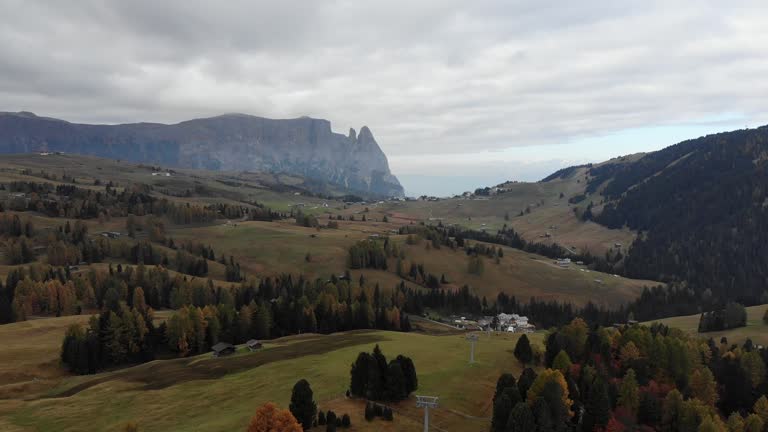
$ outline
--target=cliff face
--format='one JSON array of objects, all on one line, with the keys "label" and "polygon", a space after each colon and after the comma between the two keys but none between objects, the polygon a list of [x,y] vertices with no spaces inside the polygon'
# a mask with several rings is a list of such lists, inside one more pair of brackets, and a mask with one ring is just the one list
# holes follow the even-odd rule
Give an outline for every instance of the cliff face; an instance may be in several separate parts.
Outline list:
[{"label": "cliff face", "polygon": [[114,125],[89,125],[36,116],[30,113],[0,113],[0,153],[22,153],[46,150],[89,155],[171,166],[217,170],[282,172],[299,175],[335,185],[349,192],[358,192],[381,196],[403,196],[403,190],[396,177],[391,174],[387,159],[367,127],[363,127],[358,135],[353,129],[346,135],[332,132],[330,121],[305,117],[294,119],[275,120],[239,114],[231,114],[210,118],[192,120],[172,125],[145,123]]}]

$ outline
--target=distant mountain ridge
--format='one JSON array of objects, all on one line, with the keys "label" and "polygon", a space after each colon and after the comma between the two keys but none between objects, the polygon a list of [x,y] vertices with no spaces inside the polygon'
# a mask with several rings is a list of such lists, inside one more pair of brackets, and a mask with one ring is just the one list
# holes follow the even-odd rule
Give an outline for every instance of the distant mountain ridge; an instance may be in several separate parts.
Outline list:
[{"label": "distant mountain ridge", "polygon": [[305,117],[290,119],[271,119],[241,114],[227,114],[215,117],[190,120],[175,124],[141,123],[110,125],[78,124],[25,112],[11,113],[0,113],[0,153],[25,153],[39,151],[56,151],[170,166],[216,170],[270,172],[294,174],[331,184],[346,192],[380,196],[402,196],[404,192],[398,180],[390,171],[387,159],[368,127],[363,126],[358,134],[353,128],[347,135],[332,132],[330,121]]}]

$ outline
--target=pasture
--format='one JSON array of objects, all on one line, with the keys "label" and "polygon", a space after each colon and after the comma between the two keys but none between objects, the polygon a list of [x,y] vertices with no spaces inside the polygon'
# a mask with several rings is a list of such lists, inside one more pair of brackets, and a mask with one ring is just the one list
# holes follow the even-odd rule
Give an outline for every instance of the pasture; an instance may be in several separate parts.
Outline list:
[{"label": "pasture", "polygon": [[768,308],[768,304],[763,305],[747,307],[747,325],[743,327],[721,331],[698,333],[698,327],[700,316],[699,314],[686,316],[681,316],[662,319],[644,323],[649,325],[653,322],[659,322],[671,327],[678,328],[690,334],[704,338],[712,338],[718,342],[723,337],[727,337],[729,343],[743,343],[748,337],[756,344],[768,346],[768,326],[763,321],[764,314]]},{"label": "pasture", "polygon": [[[497,377],[504,371],[520,374],[521,367],[512,354],[518,335],[507,334],[483,335],[477,345],[475,365],[468,365],[468,346],[463,334],[436,335],[377,331],[356,331],[331,335],[303,335],[269,341],[263,350],[253,353],[240,351],[236,355],[216,359],[208,355],[172,360],[162,360],[112,372],[64,379],[53,389],[30,400],[0,401],[0,424],[11,430],[36,431],[116,430],[127,421],[137,421],[142,431],[219,431],[242,430],[257,407],[269,400],[287,408],[292,386],[299,378],[306,378],[311,384],[320,409],[351,414],[354,431],[396,430],[405,431],[421,431],[421,410],[414,407],[414,398],[393,405],[396,420],[389,424],[379,419],[369,423],[362,418],[364,401],[346,399],[344,395],[349,383],[349,369],[358,352],[371,350],[378,343],[389,358],[401,353],[410,356],[415,363],[419,379],[418,393],[440,396],[440,408],[433,411],[432,422],[437,430],[466,431],[486,430],[490,423],[491,399]],[[533,341],[540,344],[544,334],[533,334]]]}]

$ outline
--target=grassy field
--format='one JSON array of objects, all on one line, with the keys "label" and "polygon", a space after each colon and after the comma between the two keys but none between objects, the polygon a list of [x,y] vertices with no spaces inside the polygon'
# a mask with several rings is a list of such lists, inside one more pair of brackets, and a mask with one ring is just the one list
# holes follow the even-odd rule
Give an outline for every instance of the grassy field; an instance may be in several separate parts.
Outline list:
[{"label": "grassy field", "polygon": [[739,328],[722,331],[698,333],[698,327],[700,316],[699,314],[687,316],[682,316],[663,319],[657,321],[669,326],[681,329],[691,334],[707,338],[711,337],[719,342],[720,338],[724,336],[732,343],[743,343],[748,337],[756,344],[768,346],[768,326],[763,321],[763,316],[768,308],[768,304],[764,305],[747,307],[747,326]]},{"label": "grassy field", "polygon": [[477,295],[493,299],[500,292],[515,296],[521,300],[526,301],[533,297],[569,302],[580,305],[590,300],[594,303],[609,306],[617,306],[635,298],[640,294],[644,286],[655,286],[658,282],[629,279],[588,270],[582,266],[573,265],[569,268],[561,268],[553,263],[552,259],[510,248],[504,247],[504,256],[497,265],[492,259],[484,258],[484,270],[482,275],[468,274],[468,256],[461,250],[454,251],[447,248],[427,250],[423,242],[419,245],[402,245],[406,252],[405,271],[409,268],[411,262],[423,264],[426,271],[438,275],[444,274],[455,288],[468,284]]},{"label": "grassy field", "polygon": [[[445,274],[453,287],[470,286],[476,294],[493,299],[501,291],[527,301],[532,296],[544,299],[556,299],[582,305],[589,300],[607,306],[616,306],[636,298],[645,286],[657,286],[658,282],[629,279],[592,271],[580,266],[564,269],[554,265],[550,259],[504,246],[505,255],[499,265],[486,258],[484,272],[481,276],[467,274],[467,258],[463,251],[452,251],[446,248],[426,250],[425,243],[418,245],[406,245],[403,236],[389,236],[404,247],[406,271],[411,262],[424,264],[427,271],[438,275]],[[215,250],[234,255],[248,274],[260,276],[299,272],[312,278],[344,273],[349,245],[374,233],[385,234],[398,226],[398,221],[382,222],[340,222],[340,228],[319,230],[297,226],[291,220],[274,222],[241,222],[235,227],[222,224],[202,227],[177,227],[168,232],[176,240],[195,240],[212,246]],[[389,272],[366,270],[352,272],[355,279],[363,272],[367,280],[380,283],[382,287],[389,288],[400,282],[400,278],[393,274],[396,261],[390,260]],[[305,260],[307,253],[312,258]],[[372,209],[369,214],[376,215]]]},{"label": "grassy field", "polygon": [[[436,430],[467,431],[487,430],[491,411],[490,401],[497,376],[505,370],[519,375],[520,367],[511,354],[518,336],[507,334],[481,337],[476,353],[478,364],[468,365],[468,347],[463,334],[435,335],[373,331],[358,331],[326,336],[308,335],[285,338],[269,342],[263,351],[252,353],[240,352],[233,356],[215,359],[207,355],[183,359],[157,361],[118,371],[89,376],[63,379],[57,387],[47,393],[29,400],[0,400],[0,427],[4,430],[37,431],[98,431],[115,430],[126,421],[136,421],[143,431],[219,431],[242,430],[258,405],[271,400],[287,408],[292,385],[300,378],[309,379],[321,409],[351,414],[355,431],[397,430],[402,431],[421,430],[421,411],[415,408],[413,398],[394,405],[395,421],[390,424],[378,420],[368,424],[362,418],[364,402],[346,399],[344,395],[349,379],[349,366],[360,350],[371,350],[377,342],[389,358],[401,353],[413,357],[419,377],[419,393],[440,396],[440,408],[434,411],[432,419]],[[542,334],[533,334],[533,341],[541,344]]]}]

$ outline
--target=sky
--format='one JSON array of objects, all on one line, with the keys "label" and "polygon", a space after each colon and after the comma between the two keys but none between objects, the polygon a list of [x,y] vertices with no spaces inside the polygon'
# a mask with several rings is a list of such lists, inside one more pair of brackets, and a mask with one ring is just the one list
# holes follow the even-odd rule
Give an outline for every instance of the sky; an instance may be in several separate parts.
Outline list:
[{"label": "sky", "polygon": [[565,165],[600,161],[620,155],[652,150],[710,133],[767,124],[768,9],[762,1],[604,1],[584,0],[577,2],[428,0],[412,1],[294,1],[86,0],[72,1],[0,0],[0,111],[28,111],[81,123],[172,122],[233,112],[276,118],[307,116],[329,119],[337,132],[369,125],[409,195],[457,193],[506,180],[536,180]]}]

